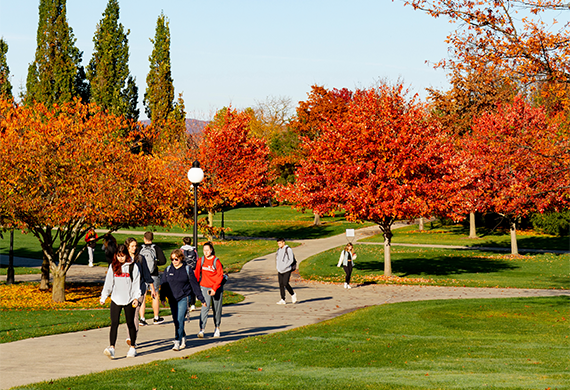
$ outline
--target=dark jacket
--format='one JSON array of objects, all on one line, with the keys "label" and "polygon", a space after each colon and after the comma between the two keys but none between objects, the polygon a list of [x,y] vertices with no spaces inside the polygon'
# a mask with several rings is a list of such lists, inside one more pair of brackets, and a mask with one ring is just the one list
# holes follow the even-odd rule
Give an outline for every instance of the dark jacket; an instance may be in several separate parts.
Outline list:
[{"label": "dark jacket", "polygon": [[160,298],[163,302],[167,297],[170,302],[177,301],[189,295],[193,291],[197,298],[203,303],[205,302],[200,286],[192,270],[187,268],[186,264],[177,269],[170,264],[163,273],[161,279]]}]

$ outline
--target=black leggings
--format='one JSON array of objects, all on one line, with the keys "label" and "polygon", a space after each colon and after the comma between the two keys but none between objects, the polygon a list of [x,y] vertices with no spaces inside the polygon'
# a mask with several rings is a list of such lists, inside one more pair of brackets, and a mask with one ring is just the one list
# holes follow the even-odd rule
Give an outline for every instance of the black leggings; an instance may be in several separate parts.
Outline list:
[{"label": "black leggings", "polygon": [[117,333],[119,325],[121,310],[124,309],[125,313],[126,321],[131,341],[131,345],[136,345],[136,339],[137,333],[134,321],[137,308],[132,307],[132,304],[124,305],[118,305],[111,301],[110,309],[110,313],[111,325],[110,334],[109,338],[111,347],[115,345],[117,338]]},{"label": "black leggings", "polygon": [[350,284],[350,282],[353,266],[352,261],[348,261],[347,264],[347,266],[343,266],[343,268],[345,272],[345,283]]},{"label": "black leggings", "polygon": [[292,295],[294,295],[294,292],[289,282],[291,274],[291,270],[287,272],[283,273],[278,273],[278,278],[281,297],[284,301],[285,299],[285,289]]}]

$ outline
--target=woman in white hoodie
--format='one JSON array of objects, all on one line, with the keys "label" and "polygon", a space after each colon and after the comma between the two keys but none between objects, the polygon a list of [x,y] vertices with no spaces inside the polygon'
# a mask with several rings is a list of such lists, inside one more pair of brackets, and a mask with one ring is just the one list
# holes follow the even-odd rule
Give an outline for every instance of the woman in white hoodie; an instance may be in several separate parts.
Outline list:
[{"label": "woman in white hoodie", "polygon": [[110,318],[111,316],[110,341],[110,346],[105,349],[103,353],[113,360],[115,356],[115,346],[121,311],[124,309],[129,335],[131,342],[127,357],[136,357],[136,348],[135,350],[137,332],[134,321],[138,305],[138,300],[141,296],[140,283],[140,273],[139,269],[131,259],[126,245],[120,245],[115,254],[112,262],[108,269],[104,285],[101,295],[100,303],[104,304],[108,296],[111,295]]},{"label": "woman in white hoodie", "polygon": [[345,272],[345,279],[344,288],[351,289],[350,282],[352,271],[354,264],[354,260],[358,256],[354,252],[352,243],[348,243],[343,251],[341,252],[337,266],[338,267],[342,266]]}]

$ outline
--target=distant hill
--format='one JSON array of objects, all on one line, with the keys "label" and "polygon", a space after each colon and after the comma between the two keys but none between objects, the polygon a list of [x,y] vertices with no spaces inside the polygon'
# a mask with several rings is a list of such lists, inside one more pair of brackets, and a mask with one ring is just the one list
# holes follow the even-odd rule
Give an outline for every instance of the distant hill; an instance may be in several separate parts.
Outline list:
[{"label": "distant hill", "polygon": [[[209,121],[204,121],[195,119],[191,119],[187,118],[185,121],[186,127],[187,132],[191,134],[198,134],[202,132],[204,128],[208,125]],[[144,124],[145,126],[150,124],[150,120],[146,119],[148,120],[141,120],[140,122]]]}]

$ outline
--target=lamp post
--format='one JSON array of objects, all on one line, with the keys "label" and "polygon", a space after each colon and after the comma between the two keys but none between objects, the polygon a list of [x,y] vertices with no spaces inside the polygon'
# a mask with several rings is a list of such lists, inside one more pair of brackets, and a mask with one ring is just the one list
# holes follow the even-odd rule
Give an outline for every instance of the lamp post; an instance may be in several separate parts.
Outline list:
[{"label": "lamp post", "polygon": [[198,245],[197,241],[198,233],[198,223],[197,218],[198,218],[197,195],[197,191],[199,184],[204,178],[204,173],[200,166],[199,162],[197,160],[193,162],[192,166],[189,170],[187,175],[189,180],[192,184],[194,195],[194,220],[193,239],[193,243],[197,251]]}]

